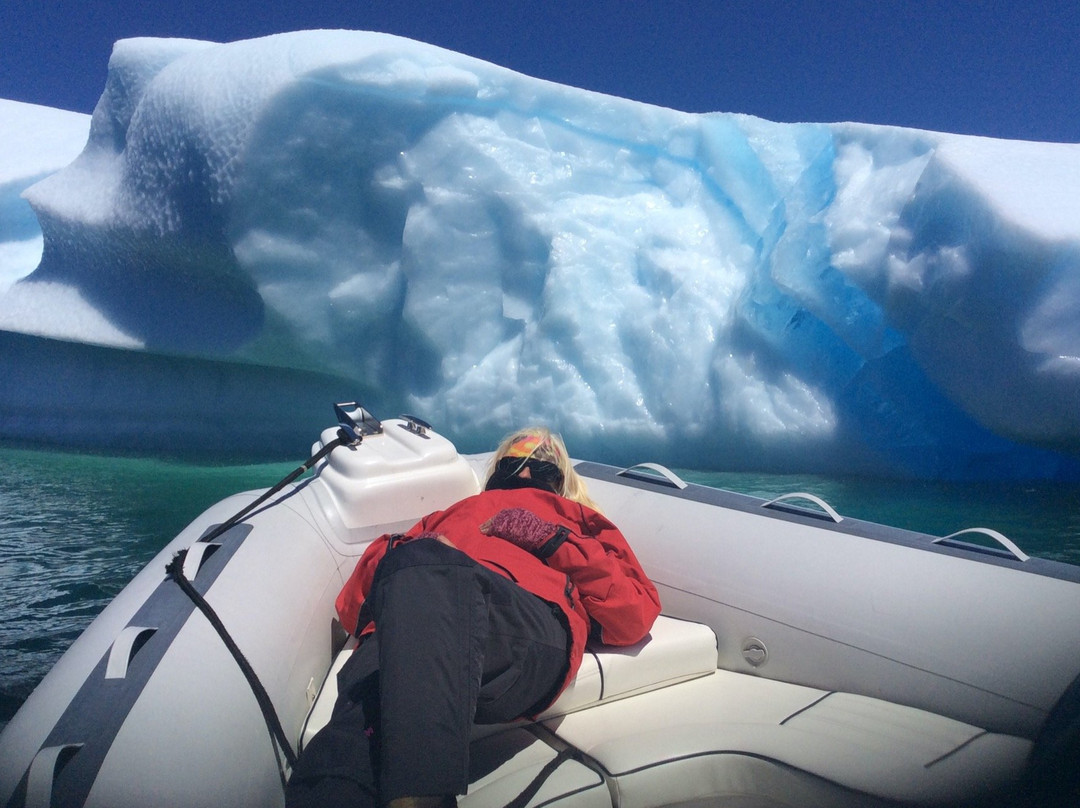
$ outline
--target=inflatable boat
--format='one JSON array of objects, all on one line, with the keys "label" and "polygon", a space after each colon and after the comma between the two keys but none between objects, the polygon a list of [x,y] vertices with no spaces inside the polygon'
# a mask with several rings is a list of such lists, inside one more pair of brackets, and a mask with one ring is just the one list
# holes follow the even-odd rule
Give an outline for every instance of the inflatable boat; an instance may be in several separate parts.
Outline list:
[{"label": "inflatable boat", "polygon": [[[643,643],[630,648],[591,647],[579,676],[537,721],[476,728],[471,753],[471,783],[461,808],[507,806],[841,806],[1004,804],[1041,775],[1073,765],[1080,731],[1080,568],[1025,556],[1004,536],[979,529],[991,544],[966,531],[942,539],[843,517],[811,494],[797,493],[769,501],[686,483],[652,463],[625,469],[579,461],[595,501],[623,531],[660,592],[665,611]],[[103,808],[280,806],[291,760],[327,717],[335,696],[335,672],[353,645],[335,622],[333,599],[368,542],[384,532],[406,529],[420,517],[479,490],[488,455],[464,455],[422,421],[409,416],[380,422],[352,402],[336,407],[340,424],[324,431],[309,462],[270,491],[239,493],[211,507],[160,551],[72,645],[0,735],[0,807],[93,806]]]}]

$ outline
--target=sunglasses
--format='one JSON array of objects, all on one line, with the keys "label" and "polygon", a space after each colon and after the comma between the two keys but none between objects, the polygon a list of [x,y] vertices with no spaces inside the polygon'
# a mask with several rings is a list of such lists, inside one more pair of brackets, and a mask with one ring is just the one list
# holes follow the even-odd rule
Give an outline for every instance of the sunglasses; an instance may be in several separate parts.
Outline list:
[{"label": "sunglasses", "polygon": [[[556,464],[532,458],[504,457],[498,461],[486,486],[486,490],[531,487],[542,487],[557,493],[562,486],[563,475]],[[525,468],[529,468],[529,477],[520,477],[521,473]]]}]

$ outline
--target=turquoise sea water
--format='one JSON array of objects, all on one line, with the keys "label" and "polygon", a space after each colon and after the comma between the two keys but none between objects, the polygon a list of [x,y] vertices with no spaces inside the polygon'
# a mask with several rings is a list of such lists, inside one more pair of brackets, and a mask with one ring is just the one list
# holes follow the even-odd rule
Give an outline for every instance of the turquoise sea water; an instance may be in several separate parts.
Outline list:
[{"label": "turquoise sea water", "polygon": [[[0,456],[0,725],[7,722],[51,665],[129,579],[202,510],[232,492],[272,485],[305,459],[292,463],[246,466],[208,467],[141,459],[100,457],[2,448]],[[825,499],[842,514],[941,535],[972,526],[991,527],[1004,533],[1030,554],[1080,565],[1080,486],[1001,484],[965,485],[781,475],[681,472],[684,479],[769,498],[793,491],[811,492]]]}]

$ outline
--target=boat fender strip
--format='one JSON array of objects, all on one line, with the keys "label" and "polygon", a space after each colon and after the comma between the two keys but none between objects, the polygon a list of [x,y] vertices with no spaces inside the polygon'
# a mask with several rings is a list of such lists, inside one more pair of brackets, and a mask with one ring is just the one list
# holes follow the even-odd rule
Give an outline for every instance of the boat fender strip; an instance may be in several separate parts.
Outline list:
[{"label": "boat fender strip", "polygon": [[[187,550],[180,550],[166,568],[167,575],[179,585],[181,589],[211,624],[239,666],[253,693],[259,706],[272,738],[285,756],[290,768],[295,768],[298,757],[292,748],[269,696],[254,670],[232,638],[217,614],[184,574],[184,562]],[[283,786],[286,778],[283,770],[282,776]]]}]

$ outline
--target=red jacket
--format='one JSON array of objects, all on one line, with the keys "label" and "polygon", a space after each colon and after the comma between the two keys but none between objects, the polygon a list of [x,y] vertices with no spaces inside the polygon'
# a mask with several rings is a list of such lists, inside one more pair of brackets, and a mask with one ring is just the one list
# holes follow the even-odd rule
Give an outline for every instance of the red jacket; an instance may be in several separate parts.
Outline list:
[{"label": "red jacket", "polygon": [[[491,490],[465,499],[444,510],[427,515],[404,535],[411,537],[427,532],[445,535],[457,548],[487,568],[511,580],[546,601],[558,605],[566,616],[571,632],[570,666],[560,691],[572,680],[580,665],[590,630],[604,644],[629,645],[645,638],[661,608],[657,591],[643,571],[619,529],[598,512],[548,491],[530,488],[511,490]],[[523,507],[541,518],[570,530],[567,538],[545,561],[505,540],[481,533],[478,527],[502,509]],[[344,627],[357,634],[372,631],[373,625],[357,625],[361,605],[368,594],[377,565],[388,550],[390,535],[378,537],[365,551],[336,600],[337,611]]]}]

